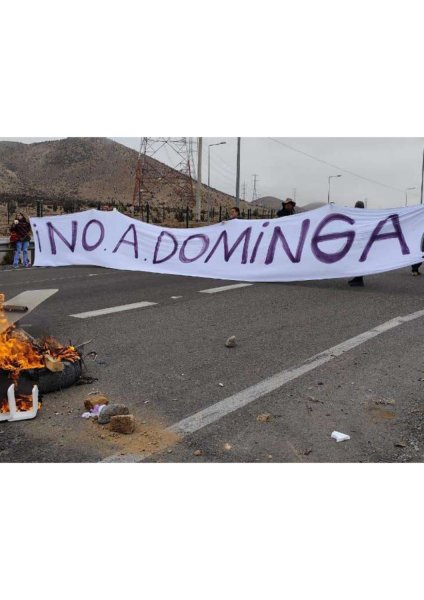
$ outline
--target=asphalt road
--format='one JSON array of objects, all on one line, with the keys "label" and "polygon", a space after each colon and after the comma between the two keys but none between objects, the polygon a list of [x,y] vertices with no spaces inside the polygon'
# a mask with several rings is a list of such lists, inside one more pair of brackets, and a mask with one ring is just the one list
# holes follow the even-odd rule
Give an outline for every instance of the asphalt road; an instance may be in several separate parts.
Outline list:
[{"label": "asphalt road", "polygon": [[[222,286],[226,288],[235,282],[109,270],[92,267],[9,269],[0,272],[0,290],[9,298],[28,289],[58,288],[58,293],[21,321],[20,325],[34,336],[50,334],[65,342],[79,343],[93,339],[87,349],[97,353],[95,360],[86,358],[87,374],[98,379],[90,385],[78,386],[45,396],[43,407],[34,421],[0,424],[0,462],[162,461],[189,462],[399,462],[423,460],[424,381],[422,315],[382,332],[316,366],[310,358],[399,316],[409,315],[423,309],[424,276],[412,278],[409,268],[366,278],[364,288],[350,288],[344,279],[284,284],[255,284],[207,294],[200,291]],[[119,436],[93,422],[81,419],[84,398],[91,391],[102,390],[113,402],[126,402],[137,419],[137,431],[132,436]],[[71,315],[146,301],[154,305],[81,319]],[[192,433],[177,436],[168,432],[167,428],[195,415]],[[298,367],[305,370],[290,380],[271,380],[276,374],[292,372]],[[330,437],[333,429],[351,435],[350,441],[337,443]],[[224,344],[229,335],[236,335],[237,347],[227,349]],[[205,425],[203,413],[213,407],[213,421]],[[261,381],[265,389],[258,397]]]}]

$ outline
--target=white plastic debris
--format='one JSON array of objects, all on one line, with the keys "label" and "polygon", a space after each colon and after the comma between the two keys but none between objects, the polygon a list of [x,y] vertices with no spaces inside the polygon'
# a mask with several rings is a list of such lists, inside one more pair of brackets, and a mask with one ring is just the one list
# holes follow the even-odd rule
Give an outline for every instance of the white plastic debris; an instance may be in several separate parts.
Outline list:
[{"label": "white plastic debris", "polygon": [[98,417],[101,412],[105,407],[107,405],[102,405],[96,404],[91,410],[82,414],[81,417],[86,419],[91,418]]},{"label": "white plastic debris", "polygon": [[333,431],[330,437],[336,440],[336,442],[340,442],[349,440],[350,438],[350,436],[346,434],[337,431]]},{"label": "white plastic debris", "polygon": [[9,411],[5,413],[0,414],[0,421],[15,421],[31,419],[35,418],[37,414],[38,410],[39,393],[38,388],[36,385],[33,386],[32,391],[32,408],[28,410],[23,411],[19,411],[16,402],[14,385],[13,384],[7,389],[7,394]]}]

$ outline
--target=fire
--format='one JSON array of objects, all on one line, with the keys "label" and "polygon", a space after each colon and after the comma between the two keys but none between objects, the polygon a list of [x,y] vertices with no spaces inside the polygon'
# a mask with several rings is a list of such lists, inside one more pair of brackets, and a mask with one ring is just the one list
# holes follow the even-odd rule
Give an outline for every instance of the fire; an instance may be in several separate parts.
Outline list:
[{"label": "fire", "polygon": [[0,369],[9,372],[14,380],[18,379],[20,371],[25,369],[40,368],[44,367],[43,357],[33,346],[29,340],[24,337],[21,333],[13,328],[10,328],[0,335]]},{"label": "fire", "polygon": [[[52,337],[47,337],[37,340],[33,339],[23,331],[11,326],[0,334],[0,371],[5,371],[12,380],[16,387],[21,371],[28,369],[42,369],[46,367],[53,371],[58,370],[54,368],[55,363],[66,361],[74,362],[80,359],[80,355],[73,345],[64,346]],[[20,395],[15,399],[18,411],[25,411],[32,408],[32,400],[31,396]],[[7,322],[2,307],[4,300],[4,295],[0,293],[0,324]],[[0,399],[0,413],[8,412],[8,406],[7,399]]]},{"label": "fire", "polygon": [[[16,406],[19,412],[23,411],[32,410],[32,395],[23,395],[23,394],[16,398]],[[0,413],[5,413],[9,412],[9,408],[8,404],[7,399],[2,400],[4,401],[0,401]],[[41,402],[38,402],[38,409],[41,410]]]},{"label": "fire", "polygon": [[80,355],[73,345],[65,347],[52,337],[46,337],[39,340],[30,339],[23,331],[11,327],[0,335],[0,370],[8,371],[14,380],[17,380],[21,371],[27,369],[45,368],[45,362],[47,357],[55,361],[67,361],[74,362],[80,359]]}]

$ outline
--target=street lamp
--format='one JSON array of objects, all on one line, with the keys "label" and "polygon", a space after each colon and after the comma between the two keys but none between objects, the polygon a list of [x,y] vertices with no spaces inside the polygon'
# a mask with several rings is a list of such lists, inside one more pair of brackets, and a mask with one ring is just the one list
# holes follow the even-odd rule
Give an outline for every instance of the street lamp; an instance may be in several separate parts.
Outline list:
[{"label": "street lamp", "polygon": [[405,189],[405,207],[407,206],[408,198],[408,191],[410,190],[414,190],[417,188],[415,187],[410,187]]},{"label": "street lamp", "polygon": [[330,202],[330,182],[331,178],[337,178],[342,176],[343,175],[339,174],[334,176],[329,176],[328,179],[328,205]]},{"label": "street lamp", "polygon": [[226,144],[225,140],[221,142],[208,145],[208,187],[210,187],[210,147],[220,145]]}]

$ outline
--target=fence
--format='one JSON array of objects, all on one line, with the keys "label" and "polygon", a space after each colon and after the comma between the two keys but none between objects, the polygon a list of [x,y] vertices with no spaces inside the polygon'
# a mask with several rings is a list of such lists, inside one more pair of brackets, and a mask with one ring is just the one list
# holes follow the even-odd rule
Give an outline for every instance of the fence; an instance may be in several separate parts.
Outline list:
[{"label": "fence", "polygon": [[[2,265],[7,254],[10,253],[11,258],[13,258],[13,254],[14,250],[9,242],[9,241],[0,241],[0,265]],[[34,261],[34,252],[35,254],[34,242],[30,242],[28,250],[29,251],[31,263],[35,262]],[[10,264],[13,262],[10,260]]]},{"label": "fence", "polygon": [[[100,210],[109,210],[116,208],[125,214],[136,217],[147,223],[162,223],[166,225],[168,221],[188,227],[192,223],[197,223],[197,211],[193,208],[181,205],[177,207],[160,204],[141,203],[133,207],[128,205],[118,204],[113,200],[109,203],[104,203],[92,201],[83,202],[78,200],[66,200],[61,202],[57,200],[25,199],[19,208],[31,216],[41,217],[50,215],[77,212],[91,208],[96,208]],[[229,218],[229,208],[219,205],[219,206],[201,210],[200,223],[216,223]],[[240,218],[247,219],[269,219],[275,217],[276,210],[263,207],[254,207],[246,209],[241,209]],[[5,206],[7,218],[0,234],[7,234],[13,214],[18,208],[17,202],[9,199],[6,194],[0,194],[0,203]]]},{"label": "fence", "polygon": [[[143,221],[149,223],[161,223],[165,224],[169,221],[175,221],[185,227],[189,227],[191,223],[198,223],[196,218],[197,212],[188,206],[184,208],[180,207],[168,207],[163,205],[157,206],[152,206],[148,203],[134,207],[134,216],[139,218]],[[201,210],[200,217],[200,223],[207,224],[220,222],[229,219],[229,209],[220,205],[216,208],[214,207],[208,210]],[[240,218],[245,219],[270,219],[275,217],[275,210],[259,207],[252,209],[240,210]]]}]

